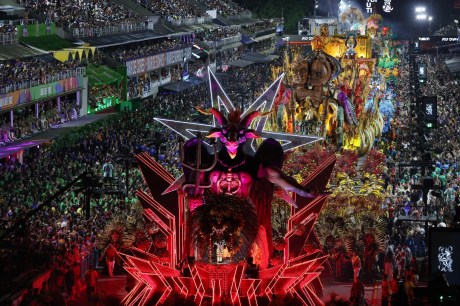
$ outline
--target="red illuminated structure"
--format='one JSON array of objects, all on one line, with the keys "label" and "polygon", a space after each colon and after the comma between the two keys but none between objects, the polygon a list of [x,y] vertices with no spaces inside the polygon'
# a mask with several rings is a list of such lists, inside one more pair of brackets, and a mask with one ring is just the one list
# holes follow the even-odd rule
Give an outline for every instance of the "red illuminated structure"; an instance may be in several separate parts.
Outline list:
[{"label": "red illuminated structure", "polygon": [[[167,240],[167,256],[158,257],[146,250],[134,248],[121,255],[126,270],[136,282],[123,301],[123,305],[163,304],[173,293],[187,299],[193,299],[197,306],[206,300],[217,306],[223,301],[236,305],[247,304],[256,306],[261,298],[271,300],[274,295],[279,296],[294,295],[306,305],[323,305],[320,298],[322,285],[319,277],[327,257],[320,250],[308,251],[303,247],[308,241],[318,241],[313,229],[320,212],[327,199],[327,195],[309,196],[309,191],[320,191],[325,189],[335,163],[335,155],[324,162],[300,185],[281,171],[283,150],[279,142],[271,138],[262,142],[254,156],[242,152],[247,139],[260,137],[264,132],[264,120],[260,119],[254,130],[248,128],[252,120],[262,114],[257,103],[271,109],[282,78],[280,78],[245,113],[241,114],[232,105],[215,78],[210,72],[211,91],[218,95],[216,101],[223,104],[230,113],[226,118],[216,107],[210,111],[216,119],[207,137],[218,137],[224,145],[220,151],[209,155],[204,143],[199,136],[186,142],[181,157],[184,167],[184,176],[176,181],[166,170],[145,152],[136,156],[141,171],[151,193],[139,190],[137,194],[144,209],[143,214],[146,220],[155,224]],[[226,202],[237,197],[244,204],[247,200],[257,210],[258,237],[264,236],[248,243],[257,247],[262,255],[261,268],[254,274],[248,272],[254,267],[233,253],[224,264],[213,261],[211,248],[214,244],[211,237],[205,236],[204,241],[209,240],[209,247],[204,247],[191,237],[192,224],[190,220],[199,209],[213,206],[203,191],[207,190],[225,202],[227,212],[234,207]],[[271,221],[271,203],[274,183],[283,189],[283,198],[292,205],[291,216],[288,221],[283,260],[275,266],[267,266],[268,253],[272,252]],[[193,251],[197,254],[206,254],[187,264],[187,273],[182,273],[176,268],[179,262],[183,262]],[[226,218],[225,211],[200,223],[205,227],[216,219]],[[285,143],[295,143],[297,135],[281,134]],[[223,232],[228,229],[228,223],[222,222],[222,229],[213,227],[213,231]],[[176,131],[186,123],[175,122]],[[249,194],[256,188],[259,194]],[[254,181],[262,181],[263,185],[257,185]],[[203,203],[197,202],[197,198],[203,199]]]},{"label": "red illuminated structure", "polygon": [[[185,297],[193,296],[196,304],[200,305],[205,298],[210,298],[216,305],[222,296],[229,296],[233,304],[238,305],[245,303],[251,305],[258,305],[258,298],[266,295],[270,300],[273,294],[280,296],[288,294],[297,295],[305,305],[324,305],[320,298],[322,285],[319,277],[323,269],[323,264],[328,257],[318,250],[308,254],[302,247],[311,236],[316,239],[313,226],[327,198],[326,194],[313,199],[297,198],[298,209],[294,209],[289,220],[284,259],[283,264],[260,271],[257,279],[244,277],[245,264],[228,264],[198,263],[189,266],[191,276],[181,276],[175,265],[179,259],[185,236],[184,203],[182,195],[175,193],[162,195],[163,191],[175,180],[164,169],[147,154],[142,153],[136,157],[141,170],[151,191],[151,195],[141,191],[137,192],[144,209],[144,218],[157,221],[161,230],[168,239],[168,250],[170,255],[168,259],[162,259],[140,249],[130,248],[134,255],[120,254],[125,264],[126,271],[135,278],[136,284],[123,301],[124,305],[162,304],[173,291]],[[318,167],[302,184],[321,189],[326,185],[335,163],[335,158],[331,157]],[[300,225],[303,229],[300,233],[296,230]]]}]

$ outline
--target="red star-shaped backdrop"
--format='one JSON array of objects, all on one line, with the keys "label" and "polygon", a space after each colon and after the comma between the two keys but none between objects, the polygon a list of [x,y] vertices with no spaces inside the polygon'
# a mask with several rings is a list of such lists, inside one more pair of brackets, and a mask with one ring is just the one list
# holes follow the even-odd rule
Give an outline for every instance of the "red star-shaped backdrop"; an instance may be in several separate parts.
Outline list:
[{"label": "red star-shaped backdrop", "polygon": [[[150,189],[150,194],[142,191],[138,192],[139,199],[144,208],[144,218],[157,223],[159,228],[168,239],[169,258],[162,260],[154,255],[135,248],[130,249],[134,255],[120,254],[124,261],[126,271],[135,279],[136,284],[123,301],[124,305],[162,304],[172,292],[188,297],[192,296],[196,304],[200,305],[204,299],[210,299],[213,304],[218,304],[222,296],[229,296],[234,305],[248,304],[257,306],[257,298],[266,295],[270,300],[273,294],[280,296],[288,294],[297,295],[305,305],[323,305],[320,298],[322,285],[319,277],[323,269],[323,265],[327,258],[319,249],[308,255],[302,247],[314,232],[314,224],[328,196],[322,195],[312,199],[297,197],[296,202],[299,208],[293,210],[288,223],[288,231],[286,235],[285,262],[280,265],[260,271],[257,279],[245,277],[245,265],[231,264],[226,265],[206,264],[189,265],[190,277],[180,276],[173,264],[177,262],[181,253],[177,251],[185,236],[184,203],[180,194],[174,193],[163,195],[163,191],[175,180],[158,163],[144,152],[136,156],[143,175]],[[333,156],[319,166],[303,183],[306,187],[322,190],[327,183],[335,162],[335,157]]]},{"label": "red star-shaped backdrop", "polygon": [[[145,153],[140,153],[136,158],[150,192],[138,191],[137,195],[144,209],[143,214],[145,219],[156,224],[159,230],[167,239],[166,247],[167,256],[158,257],[140,249],[132,248],[130,254],[120,254],[126,270],[135,283],[123,301],[123,305],[155,305],[164,303],[174,293],[193,300],[196,305],[200,305],[206,300],[215,305],[230,300],[233,305],[258,305],[258,298],[265,296],[271,300],[273,296],[295,295],[306,305],[323,305],[320,298],[322,287],[320,276],[327,257],[319,250],[308,252],[302,248],[309,239],[317,240],[314,230],[314,225],[327,199],[327,195],[320,195],[314,198],[294,197],[298,209],[293,208],[287,225],[286,244],[283,262],[274,267],[259,271],[256,277],[249,277],[246,263],[229,263],[225,264],[205,263],[195,263],[186,267],[190,271],[182,276],[176,266],[184,257],[184,247],[187,231],[187,208],[184,200],[185,194],[179,189],[183,179],[176,180],[158,163]],[[256,122],[256,130],[261,133],[262,138],[272,137],[278,140],[286,150],[320,140],[318,137],[313,137],[265,131],[265,117]],[[311,190],[324,190],[331,174],[335,163],[334,155],[320,165],[301,185]],[[194,131],[206,132],[218,123],[214,122],[211,125],[156,119],[186,138],[195,136]],[[270,111],[282,80],[282,75],[252,104],[246,112],[258,109],[264,112]],[[213,106],[220,109],[222,105],[227,111],[235,108],[213,74],[209,70],[209,81],[211,89],[211,98]]]}]

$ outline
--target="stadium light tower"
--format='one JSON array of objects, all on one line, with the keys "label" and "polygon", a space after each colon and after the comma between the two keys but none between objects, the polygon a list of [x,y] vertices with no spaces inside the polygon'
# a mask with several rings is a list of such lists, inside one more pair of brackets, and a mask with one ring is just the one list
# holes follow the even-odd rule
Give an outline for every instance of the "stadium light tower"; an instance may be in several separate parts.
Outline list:
[{"label": "stadium light tower", "polygon": [[416,20],[425,20],[429,17],[428,16],[426,12],[426,7],[422,6],[417,6],[416,8],[415,6]]},{"label": "stadium light tower", "polygon": [[416,17],[417,20],[425,20],[427,19],[427,15],[425,14],[417,14]]},{"label": "stadium light tower", "polygon": [[415,9],[415,19],[418,21],[423,22],[421,23],[428,21],[428,33],[431,34],[431,25],[433,18],[430,12],[428,12],[425,6],[416,6]]}]

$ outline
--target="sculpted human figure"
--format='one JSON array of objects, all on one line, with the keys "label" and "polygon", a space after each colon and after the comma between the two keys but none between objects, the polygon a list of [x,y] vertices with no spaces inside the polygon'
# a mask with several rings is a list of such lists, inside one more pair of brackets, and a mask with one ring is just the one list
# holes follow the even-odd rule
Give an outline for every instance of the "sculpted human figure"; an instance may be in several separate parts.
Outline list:
[{"label": "sculpted human figure", "polygon": [[[220,140],[222,147],[217,153],[217,161],[214,167],[208,171],[197,175],[197,171],[192,170],[188,167],[183,167],[186,182],[193,182],[199,176],[199,186],[209,186],[209,191],[214,194],[221,195],[235,196],[248,201],[255,206],[258,219],[258,237],[256,242],[261,260],[259,264],[262,268],[268,266],[269,258],[273,250],[272,241],[271,214],[271,202],[273,197],[274,185],[281,187],[284,191],[291,191],[305,197],[311,196],[309,190],[305,190],[297,181],[282,172],[283,156],[283,150],[279,142],[270,138],[265,140],[260,144],[256,153],[252,155],[245,152],[244,145],[247,141],[260,137],[257,132],[248,127],[255,118],[264,115],[257,111],[249,113],[243,117],[240,110],[236,110],[229,113],[228,117],[224,116],[219,110],[212,108],[209,111],[200,111],[214,116],[220,127],[211,129],[206,137]],[[191,165],[196,164],[197,150],[198,143],[202,141],[198,138],[194,138],[187,141],[184,146],[184,163]],[[211,165],[214,157],[208,153],[203,143],[200,154],[200,160],[203,165]],[[198,196],[205,190],[191,187],[186,190],[192,198]],[[295,205],[294,201],[286,193],[284,197],[291,205]]]}]

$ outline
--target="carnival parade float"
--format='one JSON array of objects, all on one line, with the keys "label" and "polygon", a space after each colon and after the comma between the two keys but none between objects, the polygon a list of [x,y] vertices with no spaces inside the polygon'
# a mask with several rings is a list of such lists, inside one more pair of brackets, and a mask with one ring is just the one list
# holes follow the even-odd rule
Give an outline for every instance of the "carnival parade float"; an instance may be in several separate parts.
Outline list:
[{"label": "carnival parade float", "polygon": [[395,88],[398,75],[397,47],[389,26],[381,26],[382,16],[373,13],[366,21],[358,8],[351,7],[343,12],[339,18],[339,28],[346,31],[340,34],[329,33],[328,23],[323,25],[313,39],[311,45],[313,51],[304,56],[292,49],[285,53],[282,66],[274,66],[272,70],[274,78],[282,72],[287,74],[275,101],[276,110],[268,123],[274,130],[309,134],[323,137],[326,143],[334,145],[338,148],[357,151],[361,156],[368,152],[388,128],[394,112]]},{"label": "carnival parade float", "polygon": [[[394,87],[398,77],[398,64],[389,27],[380,27],[381,16],[373,14],[366,20],[354,9],[339,18],[347,30],[344,34],[330,35],[326,25],[312,41],[312,51],[303,57],[293,52],[286,52],[282,66],[273,67],[273,82],[244,112],[234,105],[210,69],[208,73],[212,107],[208,109],[196,108],[198,112],[209,116],[209,124],[186,122],[160,118],[155,119],[177,133],[183,140],[180,145],[180,158],[184,174],[176,179],[145,152],[135,156],[149,190],[137,191],[142,221],[131,236],[134,243],[117,252],[129,277],[129,292],[123,301],[123,305],[153,305],[167,303],[177,304],[254,305],[280,298],[287,302],[293,296],[304,305],[323,305],[321,273],[326,270],[338,279],[343,275],[342,268],[348,254],[356,250],[366,259],[364,263],[365,276],[373,278],[375,261],[384,248],[384,225],[382,204],[385,194],[380,176],[384,171],[384,154],[372,148],[381,137],[390,131],[396,96]],[[358,158],[366,154],[363,165],[357,170]]]},{"label": "carnival parade float", "polygon": [[[155,118],[160,122],[178,133],[185,141],[181,143],[180,156],[184,174],[177,180],[147,154],[135,155],[149,189],[148,193],[139,189],[138,196],[142,209],[145,231],[136,231],[134,245],[117,252],[130,279],[129,293],[122,302],[126,305],[161,304],[168,301],[177,304],[187,301],[199,305],[203,303],[238,305],[242,304],[257,305],[261,299],[268,301],[275,297],[294,297],[306,305],[321,305],[322,284],[319,277],[328,258],[319,247],[313,251],[304,248],[306,241],[313,240],[320,244],[314,232],[314,225],[329,195],[324,192],[336,160],[335,154],[321,162],[305,179],[299,181],[283,172],[284,152],[320,141],[319,137],[267,131],[265,125],[283,78],[283,74],[255,101],[243,112],[234,106],[211,71],[208,70],[212,107],[197,110],[209,115],[212,125]],[[280,240],[279,229],[272,229],[272,201],[284,201],[287,210],[284,236]]]}]

